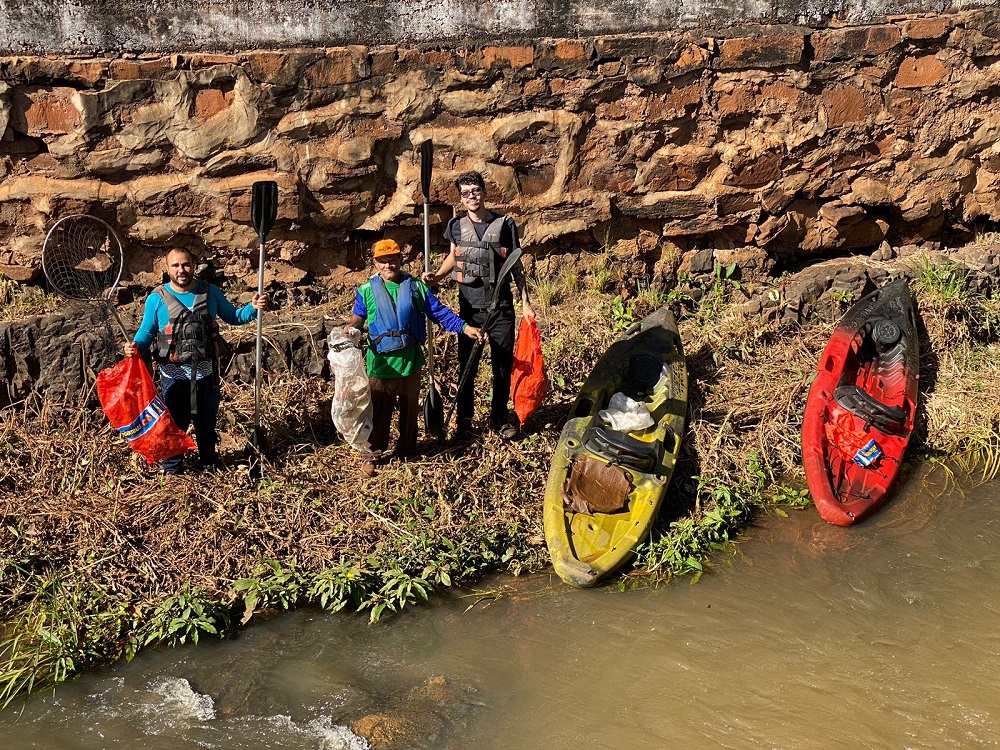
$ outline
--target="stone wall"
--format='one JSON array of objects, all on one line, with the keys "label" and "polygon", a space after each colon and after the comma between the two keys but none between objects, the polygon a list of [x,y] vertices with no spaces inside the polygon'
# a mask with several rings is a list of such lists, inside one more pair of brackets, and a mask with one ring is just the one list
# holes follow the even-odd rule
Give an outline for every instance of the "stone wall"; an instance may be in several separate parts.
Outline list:
[{"label": "stone wall", "polygon": [[706,256],[748,262],[782,253],[836,253],[937,240],[944,228],[968,228],[1000,214],[1000,103],[1000,13],[992,7],[953,14],[891,18],[871,25],[812,28],[786,25],[571,39],[541,39],[516,45],[358,46],[219,54],[189,53],[110,57],[0,56],[0,272],[19,280],[38,278],[44,230],[56,219],[71,212],[95,212],[119,227],[128,255],[126,281],[143,286],[159,280],[153,252],[174,243],[194,247],[228,275],[253,283],[257,241],[248,220],[250,183],[275,178],[281,189],[279,220],[273,235],[270,277],[286,283],[335,277],[349,268],[362,268],[371,238],[383,233],[416,247],[422,242],[419,170],[415,147],[428,137],[436,144],[432,196],[435,239],[454,208],[453,176],[470,168],[486,173],[493,203],[517,216],[528,252],[538,255],[623,242],[666,274]]}]

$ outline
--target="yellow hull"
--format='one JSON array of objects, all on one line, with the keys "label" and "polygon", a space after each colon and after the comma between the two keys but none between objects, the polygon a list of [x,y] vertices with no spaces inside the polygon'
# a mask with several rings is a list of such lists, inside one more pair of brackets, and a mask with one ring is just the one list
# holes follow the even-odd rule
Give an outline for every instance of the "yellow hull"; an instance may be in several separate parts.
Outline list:
[{"label": "yellow hull", "polygon": [[[667,489],[680,451],[687,406],[687,371],[675,320],[667,308],[661,308],[612,344],[583,385],[554,453],[544,501],[544,523],[546,540],[556,572],[564,582],[581,588],[595,585],[624,564],[647,535]],[[573,469],[590,460],[616,466],[628,481],[628,491],[622,507],[611,512],[579,512],[568,507],[564,497]],[[646,404],[655,424],[642,430],[625,433],[612,432],[597,416],[617,391],[623,391]],[[655,357],[662,364],[658,384],[645,390],[636,387],[636,370],[644,368],[648,371]],[[617,447],[608,448],[608,436],[626,449],[623,455],[614,455]],[[597,505],[607,498],[593,497]]]}]

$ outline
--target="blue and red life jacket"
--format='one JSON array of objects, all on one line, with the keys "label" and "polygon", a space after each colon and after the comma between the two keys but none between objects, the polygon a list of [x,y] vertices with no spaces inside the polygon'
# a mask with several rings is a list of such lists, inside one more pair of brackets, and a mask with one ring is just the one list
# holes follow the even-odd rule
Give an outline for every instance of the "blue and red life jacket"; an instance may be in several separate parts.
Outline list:
[{"label": "blue and red life jacket", "polygon": [[423,313],[417,311],[414,296],[419,290],[409,275],[405,275],[400,283],[396,301],[393,301],[382,278],[377,275],[371,278],[371,286],[376,305],[374,320],[369,323],[369,336],[371,349],[377,354],[385,354],[420,345],[426,341],[426,319]]}]

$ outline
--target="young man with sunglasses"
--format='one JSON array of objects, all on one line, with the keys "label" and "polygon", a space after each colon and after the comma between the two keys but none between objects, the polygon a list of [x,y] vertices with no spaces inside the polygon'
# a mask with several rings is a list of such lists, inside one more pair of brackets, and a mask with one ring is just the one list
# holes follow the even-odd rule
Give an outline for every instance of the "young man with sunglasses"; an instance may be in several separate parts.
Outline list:
[{"label": "young man with sunglasses", "polygon": [[[459,192],[464,214],[451,220],[445,229],[445,237],[450,243],[450,253],[436,272],[424,273],[424,281],[433,284],[445,279],[450,272],[459,286],[459,317],[468,324],[481,328],[486,325],[489,307],[498,281],[497,275],[508,254],[519,246],[517,226],[510,217],[492,212],[486,206],[486,188],[482,174],[468,171],[457,178],[455,184]],[[515,309],[509,277],[501,283],[497,295],[497,307],[486,330],[490,345],[492,377],[492,396],[490,419],[492,429],[507,440],[517,436],[517,428],[510,422],[508,409],[515,337]],[[458,351],[461,368],[472,367],[465,385],[457,397],[458,439],[468,438],[471,430],[474,413],[474,386],[479,364],[478,359],[470,364],[469,360],[475,348],[473,341],[460,338]],[[519,291],[524,317],[531,319],[535,317],[524,281],[523,266],[518,262],[514,267],[512,277]]]},{"label": "young man with sunglasses", "polygon": [[461,333],[472,342],[480,336],[480,329],[465,323],[435,297],[425,284],[401,270],[402,256],[399,245],[393,239],[384,239],[375,243],[373,250],[375,273],[357,292],[351,317],[344,329],[349,336],[352,328],[360,329],[367,324],[370,344],[366,360],[373,407],[373,426],[363,458],[362,473],[374,477],[377,463],[385,457],[389,442],[392,415],[399,405],[399,436],[395,452],[403,457],[416,449],[421,373],[425,360],[421,345],[426,339],[426,316],[450,333]]}]

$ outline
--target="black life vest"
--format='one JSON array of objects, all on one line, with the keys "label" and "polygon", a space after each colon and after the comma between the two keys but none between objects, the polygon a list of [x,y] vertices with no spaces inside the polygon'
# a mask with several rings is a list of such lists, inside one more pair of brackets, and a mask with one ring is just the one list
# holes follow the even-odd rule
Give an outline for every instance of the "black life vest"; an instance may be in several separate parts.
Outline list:
[{"label": "black life vest", "polygon": [[455,264],[451,275],[457,283],[472,284],[481,279],[484,284],[491,286],[496,283],[498,266],[506,255],[501,246],[500,238],[505,216],[494,216],[480,239],[473,221],[466,215],[459,219],[459,239],[456,243],[455,256]]},{"label": "black life vest", "polygon": [[169,322],[157,337],[157,346],[153,354],[155,360],[162,363],[190,364],[194,370],[199,362],[212,361],[215,372],[219,373],[218,362],[220,358],[221,342],[218,325],[209,313],[209,285],[197,281],[195,289],[195,302],[190,310],[163,284],[154,290],[167,306]]}]

